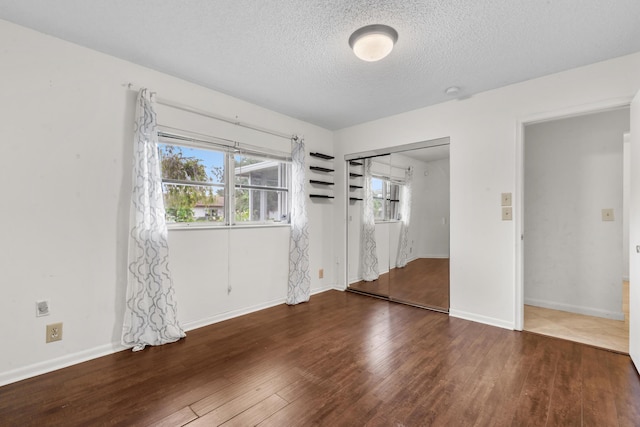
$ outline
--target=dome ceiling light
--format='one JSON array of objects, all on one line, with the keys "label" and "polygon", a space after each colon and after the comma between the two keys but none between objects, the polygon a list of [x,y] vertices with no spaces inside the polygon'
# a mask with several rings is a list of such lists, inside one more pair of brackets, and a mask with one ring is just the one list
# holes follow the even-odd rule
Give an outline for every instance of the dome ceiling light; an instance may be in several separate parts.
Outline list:
[{"label": "dome ceiling light", "polygon": [[371,62],[380,60],[387,56],[392,50],[398,38],[398,34],[396,30],[388,26],[379,24],[374,24],[363,27],[355,31],[349,38],[349,44],[357,57],[364,61]]}]

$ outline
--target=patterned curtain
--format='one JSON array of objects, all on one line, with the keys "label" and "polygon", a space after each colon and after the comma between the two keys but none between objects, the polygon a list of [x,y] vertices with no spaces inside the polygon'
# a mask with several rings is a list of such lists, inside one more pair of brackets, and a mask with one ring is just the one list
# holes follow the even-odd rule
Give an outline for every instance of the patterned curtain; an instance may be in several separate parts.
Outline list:
[{"label": "patterned curtain", "polygon": [[130,224],[128,262],[128,276],[125,313],[122,336],[122,344],[136,351],[142,350],[147,345],[159,345],[176,341],[186,335],[178,323],[172,280],[168,265],[168,240],[162,190],[156,118],[152,97],[147,89],[141,89],[138,96],[136,111],[133,160],[133,186],[130,213]]},{"label": "patterned curtain", "polygon": [[400,210],[401,216],[401,224],[400,237],[396,265],[399,268],[404,267],[408,264],[409,253],[408,236],[410,223],[412,200],[412,185],[413,171],[411,167],[405,171],[405,183],[401,188],[401,192],[400,196],[401,202]]},{"label": "patterned curtain", "polygon": [[309,267],[309,241],[308,222],[306,206],[305,175],[305,148],[303,139],[293,137],[292,145],[291,220],[290,244],[289,249],[289,272],[288,287],[286,303],[292,305],[308,301],[310,296],[311,281]]},{"label": "patterned curtain", "polygon": [[360,262],[363,280],[368,281],[378,280],[379,276],[376,241],[375,238],[375,223],[373,201],[372,180],[371,169],[373,160],[369,158],[364,160],[363,196],[364,200],[362,212],[361,227],[360,258]]}]

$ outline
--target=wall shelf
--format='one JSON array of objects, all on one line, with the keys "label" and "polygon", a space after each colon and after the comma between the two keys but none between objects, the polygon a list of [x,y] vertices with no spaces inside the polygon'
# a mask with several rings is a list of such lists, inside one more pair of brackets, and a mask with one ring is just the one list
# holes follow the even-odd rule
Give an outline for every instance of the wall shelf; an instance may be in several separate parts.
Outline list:
[{"label": "wall shelf", "polygon": [[[359,201],[363,201],[363,196],[361,190],[364,188],[359,179],[363,177],[364,169],[364,162],[361,160],[348,160],[349,177],[350,181],[348,186],[350,193],[348,199],[350,203],[358,202]],[[353,170],[358,171],[353,173]]]},{"label": "wall shelf", "polygon": [[310,156],[323,159],[326,160],[330,160],[334,159],[334,157],[329,155],[324,154],[315,152],[311,152],[310,155]]},{"label": "wall shelf", "polygon": [[[329,181],[325,176],[334,172],[333,163],[334,156],[316,152],[310,152],[309,155],[313,158],[315,158],[328,163],[319,163],[322,164],[327,164],[331,161],[331,167],[313,165],[309,165],[309,169],[312,173],[311,179],[309,179],[309,183],[314,187],[314,191],[322,191],[320,187],[332,191],[329,187],[335,185],[334,182]],[[309,197],[313,199],[333,199],[334,197],[330,191],[329,194],[309,194]],[[322,174],[322,176],[314,175],[318,173]]]},{"label": "wall shelf", "polygon": [[316,166],[310,166],[310,169],[316,171],[328,173],[330,172],[334,172],[334,169],[332,169]]}]

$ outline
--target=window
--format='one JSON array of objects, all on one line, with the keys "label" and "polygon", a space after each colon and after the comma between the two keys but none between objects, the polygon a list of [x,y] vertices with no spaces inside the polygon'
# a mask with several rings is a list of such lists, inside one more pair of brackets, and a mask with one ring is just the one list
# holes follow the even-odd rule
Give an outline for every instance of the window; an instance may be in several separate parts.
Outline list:
[{"label": "window", "polygon": [[288,214],[287,191],[289,179],[289,165],[281,161],[237,154],[234,158],[235,172],[235,221],[243,222],[287,221]]},{"label": "window", "polygon": [[400,189],[402,184],[396,181],[393,181],[386,177],[379,177],[373,176],[372,181],[373,202],[374,216],[375,220],[380,221],[398,220],[399,213]]},{"label": "window", "polygon": [[286,159],[277,159],[272,156],[261,157],[259,153],[250,153],[234,154],[231,149],[196,147],[174,143],[167,138],[162,138],[159,149],[161,160],[163,192],[167,223],[193,223],[227,225],[238,223],[288,222],[288,184],[290,180],[290,165]]},{"label": "window", "polygon": [[167,222],[208,222],[225,223],[225,191],[224,187],[225,167],[225,152],[167,144],[159,144],[163,184],[163,193]]}]

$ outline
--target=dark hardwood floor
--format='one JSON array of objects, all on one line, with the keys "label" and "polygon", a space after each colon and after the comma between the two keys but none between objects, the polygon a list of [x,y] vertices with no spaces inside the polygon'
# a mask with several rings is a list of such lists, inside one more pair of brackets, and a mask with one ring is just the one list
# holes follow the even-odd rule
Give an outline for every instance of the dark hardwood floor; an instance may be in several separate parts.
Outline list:
[{"label": "dark hardwood floor", "polygon": [[449,307],[449,258],[420,258],[410,262],[403,268],[396,268],[391,271],[390,278],[390,297],[395,300],[402,301],[424,306],[437,308],[443,310],[448,311]]},{"label": "dark hardwood floor", "polygon": [[505,330],[450,317],[444,314],[351,293],[331,291],[311,297],[311,302],[291,307],[283,305],[192,331],[180,342],[136,352],[122,352],[0,388],[0,426],[154,425],[173,426],[258,425],[264,426],[311,425],[342,426],[525,426],[640,426],[640,379],[627,356],[553,338]]},{"label": "dark hardwood floor", "polygon": [[349,287],[350,289],[371,294],[384,297],[389,297],[390,291],[390,285],[389,281],[390,277],[390,272],[386,272],[388,273],[381,274],[377,280],[369,281],[360,280],[360,281],[350,284]]},{"label": "dark hardwood floor", "polygon": [[350,289],[389,298],[396,301],[448,311],[449,307],[449,258],[418,258],[408,263],[405,267],[392,269],[387,273],[380,275],[378,280],[366,282],[360,281],[349,285]]}]

